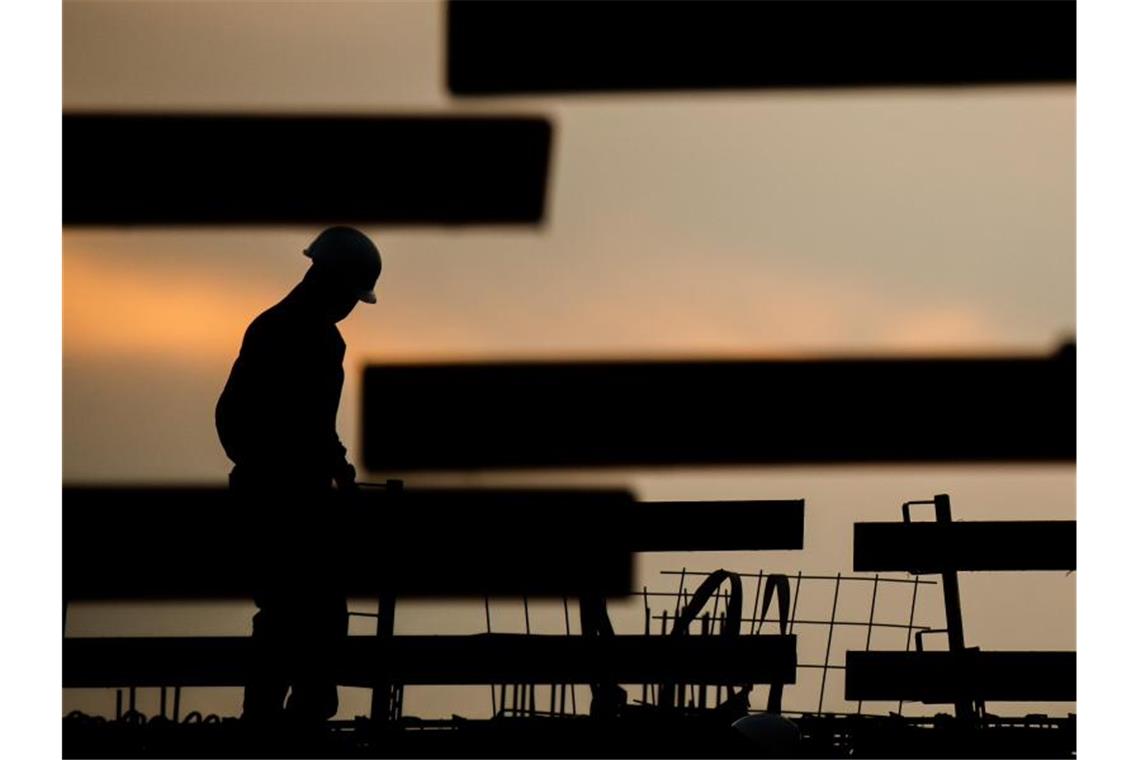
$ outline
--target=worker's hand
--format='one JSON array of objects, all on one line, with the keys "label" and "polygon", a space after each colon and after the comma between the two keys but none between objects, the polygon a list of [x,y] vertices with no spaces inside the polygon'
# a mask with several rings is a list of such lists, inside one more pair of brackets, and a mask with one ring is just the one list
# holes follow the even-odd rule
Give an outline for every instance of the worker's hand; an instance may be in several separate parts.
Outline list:
[{"label": "worker's hand", "polygon": [[357,490],[358,486],[355,480],[356,472],[354,467],[350,464],[346,462],[341,470],[333,477],[339,490]]}]

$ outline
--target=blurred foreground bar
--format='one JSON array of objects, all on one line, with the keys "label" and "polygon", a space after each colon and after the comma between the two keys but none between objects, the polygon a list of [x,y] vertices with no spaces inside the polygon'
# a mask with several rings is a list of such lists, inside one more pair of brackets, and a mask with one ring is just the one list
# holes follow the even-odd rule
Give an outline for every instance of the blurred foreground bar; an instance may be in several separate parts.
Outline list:
[{"label": "blurred foreground bar", "polygon": [[1036,651],[1019,652],[966,650],[958,652],[938,651],[903,652],[895,651],[848,651],[846,655],[845,698],[849,700],[903,700],[949,704],[963,699],[986,701],[1072,701],[1076,699],[1076,652]]},{"label": "blurred foreground bar", "polygon": [[535,224],[543,219],[552,129],[547,119],[531,118],[347,117],[134,115],[65,115],[63,119],[63,222],[70,225],[189,225],[350,223],[408,225],[467,224]]},{"label": "blurred foreground bar", "polygon": [[1066,350],[1054,356],[1027,358],[877,359],[782,361],[634,361],[401,365],[367,366],[363,392],[364,459],[368,469],[379,472],[513,468],[665,465],[1022,461],[1073,462],[1076,444],[1076,350]]},{"label": "blurred foreground bar", "polygon": [[63,493],[63,582],[65,599],[178,598],[248,598],[266,580],[297,588],[309,583],[332,585],[350,595],[450,596],[519,595],[555,597],[595,594],[624,597],[632,591],[632,551],[803,549],[803,501],[756,501],[636,503],[627,491],[571,489],[410,489],[391,492],[367,489],[350,497],[332,495],[326,504],[300,503],[289,494],[269,495],[255,504],[224,489],[67,487]]},{"label": "blurred foreground bar", "polygon": [[448,85],[453,93],[467,95],[621,91],[1075,82],[1076,70],[1076,3],[1071,1],[991,0],[985,2],[849,0],[815,1],[787,0],[760,2],[542,2],[449,2],[447,11]]},{"label": "blurred foreground bar", "polygon": [[738,501],[664,501],[639,503],[636,508],[636,526],[631,535],[633,550],[641,552],[802,550],[804,535],[804,500],[742,500]]},{"label": "blurred foreground bar", "polygon": [[[642,683],[665,679],[708,684],[796,683],[796,639],[795,635],[715,636],[664,636],[622,635],[601,637],[506,634],[485,634],[468,636],[350,636],[340,653],[338,685],[373,687],[383,666],[383,677],[400,684],[575,683]],[[66,638],[63,643],[63,687],[172,686],[236,686],[246,684],[254,640],[246,637]]]},{"label": "blurred foreground bar", "polygon": [[1076,569],[1076,521],[1004,521],[855,523],[853,564],[855,572],[887,572],[900,571],[922,573],[957,571],[1063,571]]}]

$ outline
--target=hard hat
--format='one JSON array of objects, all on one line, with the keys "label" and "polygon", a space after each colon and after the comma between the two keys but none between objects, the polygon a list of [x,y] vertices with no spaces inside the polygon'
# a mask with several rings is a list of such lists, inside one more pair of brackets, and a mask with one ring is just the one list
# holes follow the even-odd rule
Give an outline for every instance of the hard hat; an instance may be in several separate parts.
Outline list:
[{"label": "hard hat", "polygon": [[371,304],[377,301],[374,288],[381,271],[381,257],[377,248],[367,235],[355,228],[344,226],[334,226],[322,231],[304,251],[304,255],[313,260],[314,264],[334,273],[359,291],[358,296],[360,301]]}]

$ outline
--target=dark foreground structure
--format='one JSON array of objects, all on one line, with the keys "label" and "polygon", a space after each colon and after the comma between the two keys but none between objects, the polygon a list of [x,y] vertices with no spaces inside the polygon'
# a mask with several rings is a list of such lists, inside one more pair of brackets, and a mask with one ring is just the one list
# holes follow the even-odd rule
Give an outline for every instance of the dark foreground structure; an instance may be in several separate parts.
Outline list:
[{"label": "dark foreground structure", "polygon": [[165,719],[114,722],[77,715],[64,719],[64,757],[316,757],[345,758],[386,757],[702,757],[891,758],[1071,758],[1076,748],[1076,717],[991,718],[964,728],[946,714],[931,718],[852,716],[806,716],[789,721],[798,728],[799,738],[763,747],[712,715],[663,716],[648,710],[631,709],[620,719],[601,719],[584,716],[561,718],[507,718],[431,721],[407,718],[378,730],[368,719],[332,722],[319,734],[299,737],[286,731],[270,736],[253,733],[237,719],[205,721],[198,715],[178,725]]},{"label": "dark foreground structure", "polygon": [[[239,637],[64,638],[64,688],[118,688],[115,720],[72,713],[63,719],[64,755],[72,757],[1069,757],[1075,752],[1076,716],[1007,718],[990,714],[986,702],[1070,702],[1076,699],[1076,652],[984,651],[964,644],[958,571],[1074,570],[1075,521],[953,521],[948,495],[903,504],[902,521],[854,525],[854,570],[875,576],[752,575],[723,570],[687,574],[698,585],[690,595],[682,569],[677,592],[669,595],[660,616],[651,612],[651,592],[644,587],[645,625],[642,634],[615,633],[603,599],[618,596],[598,584],[597,574],[553,573],[556,585],[519,587],[506,570],[468,577],[461,592],[468,597],[507,592],[564,598],[566,635],[492,633],[489,607],[486,635],[394,635],[394,588],[416,597],[434,589],[403,583],[408,574],[392,566],[369,588],[379,595],[376,635],[352,636],[337,654],[337,684],[373,689],[371,716],[323,724],[259,723],[179,711],[183,687],[243,685],[249,674],[251,638]],[[480,497],[485,515],[573,500],[576,507],[604,506],[606,526],[624,526],[611,548],[615,559],[634,551],[803,549],[803,501],[635,502],[621,492],[495,491],[406,491],[399,487],[361,496],[379,508],[414,502],[444,512],[457,502]],[[865,648],[845,652],[844,665],[832,664],[831,632],[850,621],[818,620],[798,609],[804,580],[833,581],[837,601],[842,580],[874,582]],[[945,628],[915,624],[913,601],[904,651],[871,649],[872,627],[904,627],[874,618],[874,592],[887,583],[939,585],[945,612]],[[402,712],[405,685],[490,685],[493,718],[424,720]],[[133,512],[123,504],[218,498],[208,491],[74,489],[65,493],[65,508],[98,514],[104,527]],[[796,683],[799,669],[823,667],[818,709],[808,712],[784,708],[783,688]],[[77,599],[137,597],[140,589],[122,585],[116,573],[93,575],[65,586]],[[854,715],[822,712],[828,670],[845,670],[845,698],[860,707]],[[117,533],[76,517],[67,538],[74,557]],[[821,664],[803,661],[796,625],[827,625],[827,650]],[[161,688],[160,715],[147,717],[135,709],[137,688]],[[953,712],[929,717],[902,716],[904,701],[953,706]],[[688,528],[702,516],[740,529],[716,534]],[[863,714],[863,700],[898,703],[898,712]],[[568,684],[588,685],[588,698],[568,711]],[[590,535],[561,534],[547,543],[554,553]],[[572,633],[566,595],[578,597],[580,632]],[[658,527],[650,532],[631,529],[657,507]],[[757,578],[750,616],[741,576]],[[944,635],[947,645],[933,652],[927,638]],[[239,571],[228,577],[234,591],[243,590]],[[435,575],[436,594],[445,590],[448,577]],[[483,536],[473,527],[467,538],[479,544]],[[174,574],[170,581],[185,584],[193,577]]]}]

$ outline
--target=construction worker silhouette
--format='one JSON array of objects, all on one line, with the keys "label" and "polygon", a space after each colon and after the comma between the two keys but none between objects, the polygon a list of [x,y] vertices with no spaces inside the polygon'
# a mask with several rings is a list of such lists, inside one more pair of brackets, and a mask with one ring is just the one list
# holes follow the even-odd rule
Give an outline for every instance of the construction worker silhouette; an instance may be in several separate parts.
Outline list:
[{"label": "construction worker silhouette", "polygon": [[256,318],[246,331],[239,354],[216,407],[215,420],[220,440],[233,465],[229,487],[266,527],[257,537],[257,612],[253,619],[254,656],[245,692],[243,716],[251,721],[285,716],[303,721],[323,721],[336,714],[338,698],[331,662],[337,643],[348,634],[345,596],[321,580],[326,568],[306,554],[306,524],[313,524],[313,508],[337,489],[356,489],[355,474],[334,426],[344,378],[345,344],[335,324],[349,315],[357,302],[376,303],[374,288],[381,271],[381,256],[372,241],[357,229],[340,226],[323,230],[304,253],[313,260],[302,281],[282,300]]}]

